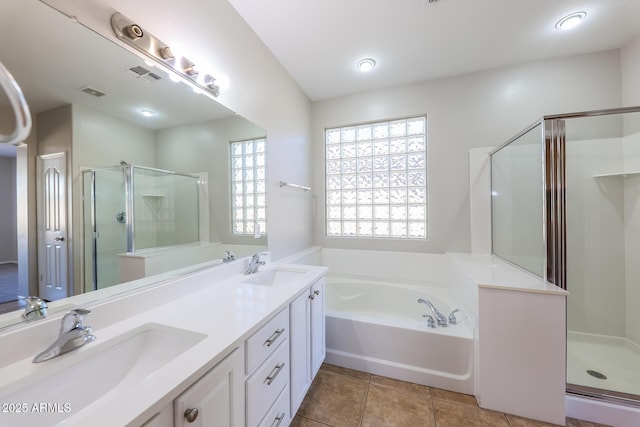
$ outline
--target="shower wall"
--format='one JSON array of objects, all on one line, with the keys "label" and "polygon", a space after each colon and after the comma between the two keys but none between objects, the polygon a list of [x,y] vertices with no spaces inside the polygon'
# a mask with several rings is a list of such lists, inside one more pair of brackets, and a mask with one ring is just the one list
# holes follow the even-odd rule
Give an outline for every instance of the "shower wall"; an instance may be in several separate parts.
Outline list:
[{"label": "shower wall", "polygon": [[640,172],[640,132],[633,133],[638,122],[636,115],[567,119],[567,192],[567,283],[571,296],[568,300],[568,329],[573,331],[624,337],[640,343],[640,317],[635,306],[640,296],[640,268],[637,263],[640,255],[640,206],[638,206],[640,179],[634,172]]},{"label": "shower wall", "polygon": [[624,191],[620,177],[594,178],[594,175],[613,173],[622,169],[622,144],[620,138],[574,140],[568,139],[566,148],[567,162],[566,174],[567,274],[568,289],[571,296],[568,300],[568,329],[572,331],[619,336],[625,336],[625,261],[624,232]]},{"label": "shower wall", "polygon": [[199,240],[198,223],[198,189],[194,178],[151,170],[147,170],[134,167],[134,187],[133,191],[135,212],[134,237],[135,250],[195,242]]},{"label": "shower wall", "polygon": [[637,129],[640,119],[633,123],[628,119],[625,123],[625,133],[628,135],[623,138],[624,170],[631,173],[623,179],[625,206],[624,212],[625,224],[626,286],[626,323],[627,327],[626,336],[640,345],[640,311],[637,306],[640,299],[640,253],[640,174],[635,174],[631,172],[640,172],[640,133]]}]

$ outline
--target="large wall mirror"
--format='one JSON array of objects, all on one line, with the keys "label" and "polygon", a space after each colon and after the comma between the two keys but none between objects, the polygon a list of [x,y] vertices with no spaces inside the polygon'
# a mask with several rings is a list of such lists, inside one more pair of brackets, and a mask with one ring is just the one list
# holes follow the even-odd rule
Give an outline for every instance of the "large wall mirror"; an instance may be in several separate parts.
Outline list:
[{"label": "large wall mirror", "polygon": [[[0,18],[0,60],[20,84],[33,116],[33,129],[23,147],[0,147],[0,282],[0,327],[18,321],[27,294],[54,300],[105,288],[116,288],[123,283],[149,276],[194,265],[213,265],[231,250],[238,258],[267,248],[265,177],[266,131],[180,81],[171,81],[169,74],[37,0],[5,0]],[[10,133],[15,119],[6,98],[0,93],[0,133]]]}]

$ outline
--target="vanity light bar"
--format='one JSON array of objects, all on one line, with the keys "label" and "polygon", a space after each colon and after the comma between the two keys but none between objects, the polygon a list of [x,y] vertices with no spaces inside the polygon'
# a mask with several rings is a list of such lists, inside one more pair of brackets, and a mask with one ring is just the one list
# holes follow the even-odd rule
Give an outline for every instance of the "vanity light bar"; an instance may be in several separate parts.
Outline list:
[{"label": "vanity light bar", "polygon": [[170,69],[170,71],[186,79],[198,88],[213,95],[215,97],[219,96],[220,92],[220,88],[216,83],[214,77],[209,74],[202,75],[196,66],[196,64],[184,57],[176,57],[169,46],[151,34],[145,31],[137,24],[117,11],[111,18],[111,25],[116,37],[139,51],[159,64]]}]

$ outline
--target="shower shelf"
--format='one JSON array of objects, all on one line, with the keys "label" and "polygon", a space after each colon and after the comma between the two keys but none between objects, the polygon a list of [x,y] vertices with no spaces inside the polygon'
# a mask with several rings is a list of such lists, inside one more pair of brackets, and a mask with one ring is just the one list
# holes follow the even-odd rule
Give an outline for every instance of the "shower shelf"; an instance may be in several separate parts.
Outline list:
[{"label": "shower shelf", "polygon": [[633,176],[640,175],[640,171],[631,171],[629,172],[619,172],[615,173],[601,174],[593,175],[593,178],[612,177],[620,177],[624,178],[628,176]]}]

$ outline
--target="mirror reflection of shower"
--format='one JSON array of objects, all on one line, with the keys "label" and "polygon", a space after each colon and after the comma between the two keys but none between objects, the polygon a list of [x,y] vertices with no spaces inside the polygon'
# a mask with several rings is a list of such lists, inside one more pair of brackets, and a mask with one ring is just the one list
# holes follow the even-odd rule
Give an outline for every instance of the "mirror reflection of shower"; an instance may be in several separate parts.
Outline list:
[{"label": "mirror reflection of shower", "polygon": [[199,223],[199,193],[197,176],[133,165],[123,161],[117,166],[83,171],[84,219],[84,279],[86,288],[99,289],[122,283],[121,258],[124,254],[131,254],[146,250],[195,243],[200,240]]}]

